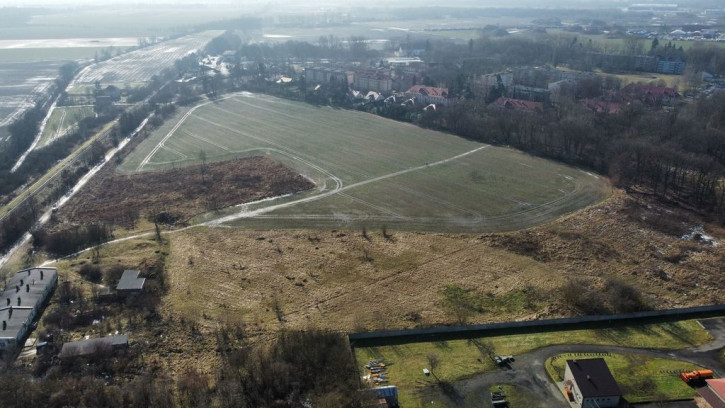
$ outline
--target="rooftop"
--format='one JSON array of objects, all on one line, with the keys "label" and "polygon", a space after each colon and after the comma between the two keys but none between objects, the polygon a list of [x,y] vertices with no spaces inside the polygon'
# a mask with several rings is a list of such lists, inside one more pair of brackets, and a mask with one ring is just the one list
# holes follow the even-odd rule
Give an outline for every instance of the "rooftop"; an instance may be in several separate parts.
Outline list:
[{"label": "rooftop", "polygon": [[126,290],[142,290],[143,286],[145,282],[145,278],[139,278],[138,276],[140,272],[137,270],[125,270],[115,290],[121,291]]},{"label": "rooftop", "polygon": [[707,379],[706,382],[709,388],[718,395],[722,398],[725,398],[725,379]]},{"label": "rooftop", "polygon": [[17,272],[10,280],[6,281],[0,296],[0,339],[18,339],[24,335],[28,329],[29,322],[41,308],[44,302],[57,281],[57,270],[53,268],[32,268]]},{"label": "rooftop", "polygon": [[622,392],[612,375],[604,359],[600,358],[595,359],[567,360],[566,362],[582,395],[584,398],[612,396],[621,396]]},{"label": "rooftop", "polygon": [[117,336],[106,337],[77,341],[64,343],[61,350],[60,355],[62,357],[68,357],[86,355],[94,353],[103,350],[110,350],[115,348],[128,346],[128,335],[119,335]]},{"label": "rooftop", "polygon": [[415,85],[408,90],[408,93],[415,93],[435,97],[441,97],[448,98],[448,88],[441,88],[426,86],[419,85]]},{"label": "rooftop", "polygon": [[497,100],[492,103],[495,106],[502,108],[525,112],[543,112],[543,104],[540,102],[536,102],[524,100],[503,97],[499,97]]},{"label": "rooftop", "polygon": [[[25,329],[24,324],[27,323],[30,316],[33,312],[31,308],[3,307],[0,311],[0,338],[18,338],[18,333]],[[2,322],[5,322],[5,329],[3,330]]]},{"label": "rooftop", "polygon": [[[10,280],[5,283],[5,287],[0,294],[0,308],[4,308],[8,306],[17,306],[30,307],[38,309],[45,298],[49,286],[54,285],[57,277],[57,270],[54,268],[33,268],[17,272]],[[20,299],[20,303],[18,305],[18,299]]]}]

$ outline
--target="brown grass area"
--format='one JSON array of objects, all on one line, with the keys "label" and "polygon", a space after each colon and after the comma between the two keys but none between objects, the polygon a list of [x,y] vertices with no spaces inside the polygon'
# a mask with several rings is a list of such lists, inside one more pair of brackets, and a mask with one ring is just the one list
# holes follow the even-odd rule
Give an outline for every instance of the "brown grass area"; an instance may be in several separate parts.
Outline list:
[{"label": "brown grass area", "polygon": [[[155,332],[146,361],[177,373],[192,367],[210,373],[218,360],[213,330],[225,323],[243,322],[250,337],[264,342],[282,328],[326,328],[350,331],[456,323],[456,317],[442,305],[442,291],[448,284],[469,288],[482,301],[483,311],[469,316],[470,323],[569,316],[576,313],[563,302],[559,289],[571,279],[581,278],[595,287],[614,277],[640,288],[649,302],[656,308],[684,307],[718,302],[724,294],[725,282],[720,272],[725,253],[722,247],[680,238],[647,217],[666,216],[674,209],[616,191],[607,201],[546,225],[514,233],[475,235],[428,234],[388,231],[393,236],[387,240],[380,231],[368,231],[369,240],[358,231],[263,231],[199,227],[170,233],[167,264],[169,290],[159,306],[164,322]],[[133,265],[149,256],[148,238],[106,246],[100,255],[105,261]],[[725,237],[725,230],[705,223],[704,230],[719,240]],[[691,215],[682,227],[685,231],[698,221]]]},{"label": "brown grass area", "polygon": [[[471,321],[480,322],[565,316],[575,313],[564,305],[557,291],[568,280],[579,277],[595,286],[615,277],[640,288],[653,307],[666,308],[714,303],[722,296],[725,283],[719,272],[724,253],[722,248],[662,233],[627,216],[639,200],[618,192],[605,202],[548,225],[514,233],[477,236],[394,232],[392,240],[383,238],[379,231],[370,231],[368,240],[358,231],[261,231],[197,228],[173,235],[169,263],[171,290],[165,301],[165,307],[193,320],[213,322],[219,317],[233,313],[261,332],[274,331],[284,327],[319,327],[348,330],[412,327],[418,324],[450,324],[454,318],[441,306],[441,292],[448,284],[475,289],[482,299],[485,311],[471,317]],[[725,236],[720,228],[706,225],[706,232],[717,237]],[[651,207],[652,215],[663,208]]]},{"label": "brown grass area", "polygon": [[169,214],[171,219],[183,222],[200,213],[241,203],[300,191],[314,187],[309,181],[275,161],[264,156],[259,156],[214,163],[210,163],[171,170],[130,175],[116,174],[112,168],[105,169],[56,214],[61,224],[81,224],[102,221],[124,226],[136,214],[144,218],[163,212]]}]

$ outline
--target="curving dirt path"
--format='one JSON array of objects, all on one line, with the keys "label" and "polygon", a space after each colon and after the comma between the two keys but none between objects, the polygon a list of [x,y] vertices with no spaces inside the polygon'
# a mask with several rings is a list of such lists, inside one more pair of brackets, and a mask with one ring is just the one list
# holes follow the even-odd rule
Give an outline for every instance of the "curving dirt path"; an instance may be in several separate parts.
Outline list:
[{"label": "curving dirt path", "polygon": [[596,345],[560,345],[545,347],[523,355],[515,356],[516,360],[508,367],[480,374],[454,383],[453,388],[444,393],[437,386],[422,391],[422,395],[430,395],[446,402],[451,406],[459,405],[468,398],[480,398],[482,389],[487,390],[491,386],[497,384],[510,384],[535,393],[543,402],[545,407],[570,407],[562,393],[550,379],[544,367],[544,363],[548,358],[565,353],[602,353],[606,352],[636,354],[684,361],[712,369],[719,378],[725,374],[725,366],[720,359],[720,351],[725,345],[725,317],[700,321],[716,340],[700,346],[676,350],[643,349],[632,347],[600,346]]}]

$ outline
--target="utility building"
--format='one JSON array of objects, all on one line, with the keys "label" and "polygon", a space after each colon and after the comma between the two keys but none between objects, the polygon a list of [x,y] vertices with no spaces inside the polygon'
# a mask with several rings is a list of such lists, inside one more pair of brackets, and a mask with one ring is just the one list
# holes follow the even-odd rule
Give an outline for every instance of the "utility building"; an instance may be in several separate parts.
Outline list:
[{"label": "utility building", "polygon": [[139,270],[125,270],[116,288],[117,293],[120,295],[130,295],[139,294],[142,292],[145,281],[145,278],[139,278]]},{"label": "utility building", "polygon": [[619,406],[622,394],[621,390],[612,375],[604,359],[600,358],[594,359],[572,360],[567,360],[566,364],[564,380],[565,391],[570,401],[583,408],[596,408],[615,407]]},{"label": "utility building", "polygon": [[56,268],[31,268],[16,273],[5,285],[3,290],[0,294],[0,351],[13,350],[22,346],[24,340],[30,331],[35,318],[41,314],[49,297],[57,285],[58,277]]}]

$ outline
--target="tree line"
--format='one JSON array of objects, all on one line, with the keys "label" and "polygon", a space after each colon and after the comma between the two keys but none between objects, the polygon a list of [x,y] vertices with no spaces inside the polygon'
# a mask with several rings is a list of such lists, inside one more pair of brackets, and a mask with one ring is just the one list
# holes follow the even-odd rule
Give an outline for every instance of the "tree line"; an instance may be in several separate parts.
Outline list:
[{"label": "tree line", "polygon": [[619,114],[597,114],[571,100],[540,115],[522,113],[490,107],[478,100],[463,101],[451,107],[423,113],[417,122],[422,126],[452,132],[470,139],[488,143],[511,146],[533,154],[571,164],[587,167],[609,176],[615,184],[627,188],[638,188],[661,197],[709,212],[721,220],[725,219],[725,184],[721,181],[725,175],[725,95],[719,94],[711,98],[698,100],[681,108],[668,111],[652,111],[636,101],[629,104]]}]

